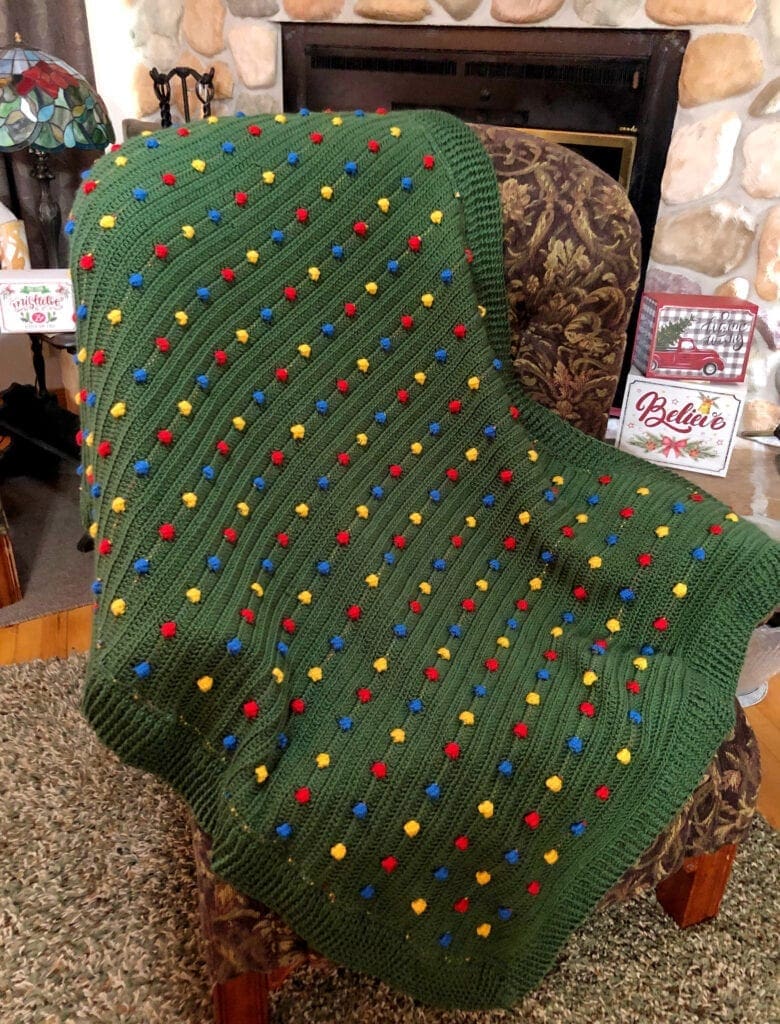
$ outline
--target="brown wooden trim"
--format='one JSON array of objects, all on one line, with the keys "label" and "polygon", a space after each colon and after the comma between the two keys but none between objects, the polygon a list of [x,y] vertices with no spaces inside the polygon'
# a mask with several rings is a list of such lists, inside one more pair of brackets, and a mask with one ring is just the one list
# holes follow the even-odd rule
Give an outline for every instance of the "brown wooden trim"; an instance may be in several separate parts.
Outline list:
[{"label": "brown wooden trim", "polygon": [[682,929],[716,916],[726,887],[736,853],[736,844],[725,844],[713,853],[699,855],[687,859],[679,870],[662,881],[656,888],[656,895],[660,904]]},{"label": "brown wooden trim", "polygon": [[268,983],[268,975],[257,972],[248,972],[213,986],[212,997],[216,1024],[269,1024]]},{"label": "brown wooden trim", "polygon": [[[5,607],[20,600],[23,596],[19,580],[10,537],[7,532],[0,532],[0,607]],[[0,516],[2,516],[2,510],[0,510]]]}]

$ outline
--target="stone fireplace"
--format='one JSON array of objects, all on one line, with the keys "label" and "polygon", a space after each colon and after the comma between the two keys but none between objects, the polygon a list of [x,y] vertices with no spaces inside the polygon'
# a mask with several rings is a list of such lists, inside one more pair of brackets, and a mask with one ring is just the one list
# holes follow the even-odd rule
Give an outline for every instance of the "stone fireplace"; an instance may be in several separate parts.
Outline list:
[{"label": "stone fireplace", "polygon": [[[420,45],[428,34],[426,61],[456,63],[455,73],[435,74],[417,66],[416,95],[397,98],[398,105],[429,105],[429,83],[441,79],[458,107],[472,120],[484,120],[491,104],[517,128],[540,127],[530,105],[556,77],[576,80],[575,72],[553,72],[548,57],[560,39],[579,60],[579,95],[612,96],[610,125],[591,124],[590,131],[637,141],[628,188],[648,241],[646,289],[745,296],[761,308],[749,380],[754,403],[780,403],[774,378],[780,353],[780,0],[165,0],[127,0],[135,50],[124,82],[117,73],[116,42],[93,36],[97,82],[116,121],[157,111],[147,69],[183,64],[202,69],[215,66],[216,112],[275,110],[300,105],[298,87],[285,86],[294,33],[364,33],[381,30],[396,48]],[[627,104],[641,92],[653,63],[653,40],[667,40],[655,59],[680,86],[671,88],[671,111],[640,105],[633,118],[615,97],[622,88]],[[557,131],[581,131],[575,102],[566,111],[549,107],[545,127]],[[609,37],[634,38],[624,69],[610,63]],[[372,106],[372,97],[342,94],[345,107]],[[658,155],[649,159],[641,151],[642,132],[652,135]],[[321,53],[310,72],[325,73],[329,58]],[[476,52],[478,41],[493,36],[501,42]],[[87,8],[101,9],[105,0],[87,0]],[[341,89],[354,72],[341,69]],[[557,115],[573,115],[567,124]]]}]

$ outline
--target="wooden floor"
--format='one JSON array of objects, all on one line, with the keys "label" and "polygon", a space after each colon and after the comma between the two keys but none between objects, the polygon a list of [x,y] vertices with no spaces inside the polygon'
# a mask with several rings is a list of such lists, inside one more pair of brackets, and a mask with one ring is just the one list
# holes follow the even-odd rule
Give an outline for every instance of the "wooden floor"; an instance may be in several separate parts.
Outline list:
[{"label": "wooden floor", "polygon": [[[0,628],[0,665],[22,662],[37,658],[66,657],[71,653],[87,650],[90,642],[91,610],[88,606],[23,622],[17,625]],[[763,781],[758,803],[759,810],[775,828],[780,828],[780,673],[772,678],[768,696],[759,704],[747,710],[747,716],[758,737],[761,752]]]}]

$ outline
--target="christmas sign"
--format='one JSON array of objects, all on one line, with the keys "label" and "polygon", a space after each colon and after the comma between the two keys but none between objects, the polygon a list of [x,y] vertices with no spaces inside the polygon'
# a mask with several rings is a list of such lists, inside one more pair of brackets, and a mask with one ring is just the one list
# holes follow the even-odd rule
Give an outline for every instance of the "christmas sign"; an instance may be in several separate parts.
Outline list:
[{"label": "christmas sign", "polygon": [[52,333],[70,332],[74,331],[74,302],[72,285],[69,273],[64,270],[19,270],[15,271],[0,271],[0,327],[4,333]]},{"label": "christmas sign", "polygon": [[758,307],[748,301],[711,296],[658,293],[645,293],[642,297],[632,360],[635,366],[648,377],[676,380],[709,380],[719,382],[741,382],[745,380],[749,353]]},{"label": "christmas sign", "polygon": [[617,447],[668,468],[689,470],[719,476],[726,475],[747,390],[659,381],[631,374],[628,378],[618,431]]}]

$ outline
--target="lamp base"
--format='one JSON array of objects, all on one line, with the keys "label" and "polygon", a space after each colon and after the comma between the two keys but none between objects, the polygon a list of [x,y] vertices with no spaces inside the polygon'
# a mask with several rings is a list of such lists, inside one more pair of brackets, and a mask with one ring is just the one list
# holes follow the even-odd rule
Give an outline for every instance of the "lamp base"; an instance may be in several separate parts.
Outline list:
[{"label": "lamp base", "polygon": [[50,167],[48,152],[31,146],[30,150],[32,161],[31,176],[38,181],[40,189],[40,199],[38,209],[38,216],[46,250],[47,266],[51,268],[60,267],[59,246],[62,221],[60,207],[51,194],[50,183],[55,177]]}]

